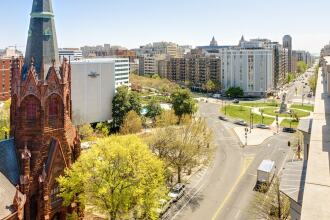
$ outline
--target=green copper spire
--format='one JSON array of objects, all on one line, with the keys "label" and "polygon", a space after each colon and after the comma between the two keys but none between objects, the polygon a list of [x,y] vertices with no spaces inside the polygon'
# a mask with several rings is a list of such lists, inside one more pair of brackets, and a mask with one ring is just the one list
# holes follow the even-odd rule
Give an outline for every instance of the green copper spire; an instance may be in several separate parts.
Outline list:
[{"label": "green copper spire", "polygon": [[59,58],[58,49],[55,26],[54,17],[52,6],[52,0],[33,0],[32,13],[31,11],[30,27],[28,33],[28,38],[25,57],[25,60],[22,72],[22,78],[25,79],[27,74],[28,69],[32,58],[34,58],[34,65],[36,69],[39,79],[42,69],[45,71],[45,76],[46,78],[49,69],[54,63],[56,68],[60,66]]}]

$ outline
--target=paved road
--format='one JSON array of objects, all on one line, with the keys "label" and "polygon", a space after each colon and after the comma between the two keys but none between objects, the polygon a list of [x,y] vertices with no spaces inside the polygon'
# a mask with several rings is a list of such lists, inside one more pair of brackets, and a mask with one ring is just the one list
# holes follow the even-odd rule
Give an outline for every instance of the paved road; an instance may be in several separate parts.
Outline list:
[{"label": "paved road", "polygon": [[268,139],[263,145],[242,148],[240,143],[236,135],[231,128],[233,125],[229,123],[220,121],[218,118],[220,105],[209,103],[200,103],[200,115],[206,118],[209,125],[214,131],[217,148],[213,162],[209,169],[205,170],[200,176],[200,180],[188,187],[186,195],[174,206],[169,211],[164,219],[202,220],[229,219],[246,219],[248,214],[247,211],[249,203],[254,193],[253,189],[256,181],[256,170],[260,163],[264,159],[270,159],[275,160],[278,165],[279,170],[285,160],[288,159],[289,149],[286,142],[293,137],[287,134],[280,134]]},{"label": "paved road", "polygon": [[[310,103],[313,104],[314,102],[314,97],[312,98],[307,98],[307,94],[309,93],[310,89],[309,85],[308,84],[309,79],[314,73],[315,67],[313,67],[305,71],[307,72],[303,74],[294,82],[286,89],[287,93],[287,100],[290,102],[296,102],[301,103],[302,101],[306,104]],[[302,98],[302,95],[305,94],[304,98]],[[297,88],[297,93],[296,91]],[[307,86],[306,84],[307,82]]]}]

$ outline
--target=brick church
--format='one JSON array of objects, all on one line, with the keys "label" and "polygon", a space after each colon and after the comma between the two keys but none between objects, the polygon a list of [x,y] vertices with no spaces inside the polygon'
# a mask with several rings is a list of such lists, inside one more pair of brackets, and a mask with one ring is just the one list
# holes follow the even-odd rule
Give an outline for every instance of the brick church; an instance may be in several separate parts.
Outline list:
[{"label": "brick church", "polygon": [[56,178],[63,174],[65,168],[70,167],[80,154],[80,142],[77,132],[72,123],[71,88],[71,69],[70,64],[66,59],[60,64],[55,28],[54,17],[51,0],[33,0],[32,10],[25,57],[24,62],[17,60],[12,60],[11,73],[11,97],[10,138],[0,142],[0,219],[23,219],[27,220],[42,219],[66,219],[67,213],[80,212],[78,204],[72,204],[68,207],[62,207],[62,198],[58,197],[59,189]]}]

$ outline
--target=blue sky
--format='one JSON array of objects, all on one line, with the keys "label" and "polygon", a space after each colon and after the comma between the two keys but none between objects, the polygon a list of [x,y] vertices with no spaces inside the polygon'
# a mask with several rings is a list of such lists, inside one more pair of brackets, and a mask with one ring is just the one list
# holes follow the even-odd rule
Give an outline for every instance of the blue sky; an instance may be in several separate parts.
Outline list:
[{"label": "blue sky", "polygon": [[[330,0],[324,0],[198,0],[53,0],[59,47],[78,47],[86,45],[93,45],[107,43],[114,45],[120,45],[130,48],[134,48],[153,41],[169,41],[196,46],[208,44],[214,34],[220,45],[236,44],[243,33],[246,39],[259,37],[280,41],[284,34],[289,34],[293,37],[294,49],[305,49],[317,54],[321,48],[330,41]],[[0,12],[1,29],[0,34],[0,48],[16,44],[25,48],[32,0],[10,0],[2,2]]]}]

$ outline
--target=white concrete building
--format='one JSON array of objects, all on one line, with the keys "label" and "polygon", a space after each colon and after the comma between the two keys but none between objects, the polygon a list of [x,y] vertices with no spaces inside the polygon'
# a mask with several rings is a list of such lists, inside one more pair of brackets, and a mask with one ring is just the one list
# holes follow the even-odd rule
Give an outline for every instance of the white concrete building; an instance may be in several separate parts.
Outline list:
[{"label": "white concrete building", "polygon": [[72,68],[72,95],[73,117],[73,121],[75,125],[106,121],[112,120],[112,101],[116,91],[116,88],[123,85],[129,86],[129,58],[101,58],[99,59],[91,59],[75,61],[71,62]]},{"label": "white concrete building", "polygon": [[222,88],[224,91],[231,87],[241,87],[246,95],[259,96],[263,96],[270,92],[274,89],[274,85],[273,60],[274,58],[272,49],[249,49],[241,48],[229,47],[219,49],[219,53],[217,54],[221,59],[222,68],[221,75]]},{"label": "white concrete building", "polygon": [[60,48],[59,51],[59,55],[61,60],[63,60],[65,58],[71,61],[81,60],[83,57],[82,51],[78,48]]}]

